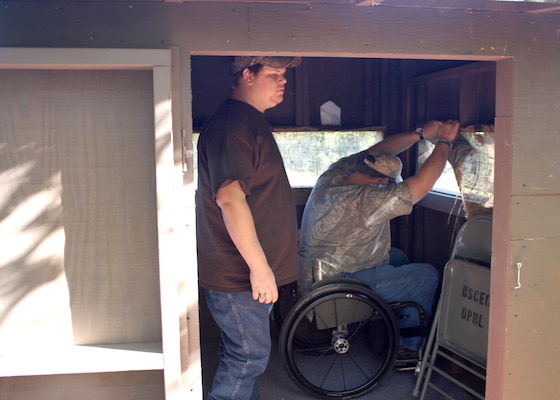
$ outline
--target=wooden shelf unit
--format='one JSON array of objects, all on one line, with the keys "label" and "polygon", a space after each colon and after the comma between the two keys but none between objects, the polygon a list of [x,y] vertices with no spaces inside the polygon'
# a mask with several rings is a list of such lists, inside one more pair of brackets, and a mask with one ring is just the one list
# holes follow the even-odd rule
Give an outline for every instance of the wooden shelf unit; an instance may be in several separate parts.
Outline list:
[{"label": "wooden shelf unit", "polygon": [[[8,221],[0,231],[6,256],[0,270],[4,277],[0,297],[0,398],[29,400],[43,391],[46,377],[51,377],[42,399],[61,398],[77,381],[88,380],[89,392],[82,398],[131,399],[183,399],[182,377],[185,367],[181,358],[185,348],[184,315],[179,296],[179,268],[184,268],[179,243],[185,243],[181,205],[182,167],[174,158],[171,110],[172,51],[168,50],[122,49],[59,49],[0,48],[0,90],[6,95],[0,102],[0,147],[8,151],[0,162],[0,172],[3,176],[1,201],[8,212]],[[155,375],[139,371],[162,371]]]},{"label": "wooden shelf unit", "polygon": [[95,373],[126,371],[137,371],[160,370],[164,369],[162,343],[125,343],[123,344],[88,346],[71,346],[46,349],[39,351],[34,350],[11,355],[0,355],[0,377],[45,375],[53,375]]}]

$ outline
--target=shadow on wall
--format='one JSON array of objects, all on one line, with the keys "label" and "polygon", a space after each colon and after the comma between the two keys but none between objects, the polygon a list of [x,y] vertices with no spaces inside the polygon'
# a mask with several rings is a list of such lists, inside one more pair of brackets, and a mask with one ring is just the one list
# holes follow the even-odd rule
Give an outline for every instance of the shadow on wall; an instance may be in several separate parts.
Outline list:
[{"label": "shadow on wall", "polygon": [[0,97],[0,174],[2,178],[0,231],[3,253],[0,263],[0,354],[13,351],[19,347],[132,342],[161,342],[161,320],[157,248],[153,102],[152,76],[150,71],[67,71],[1,70],[0,75],[0,91],[9,95]]}]

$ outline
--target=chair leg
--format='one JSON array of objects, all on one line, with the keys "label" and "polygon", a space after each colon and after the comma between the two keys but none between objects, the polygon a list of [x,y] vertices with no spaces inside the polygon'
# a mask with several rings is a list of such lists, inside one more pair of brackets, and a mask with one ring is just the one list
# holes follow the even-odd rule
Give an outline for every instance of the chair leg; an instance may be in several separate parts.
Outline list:
[{"label": "chair leg", "polygon": [[413,396],[418,397],[420,389],[424,380],[424,376],[427,362],[436,354],[433,352],[433,348],[435,341],[439,319],[439,316],[441,312],[441,301],[438,301],[438,303],[433,320],[433,323],[427,340],[425,346],[420,366],[417,372],[417,378],[415,386],[413,390]]}]

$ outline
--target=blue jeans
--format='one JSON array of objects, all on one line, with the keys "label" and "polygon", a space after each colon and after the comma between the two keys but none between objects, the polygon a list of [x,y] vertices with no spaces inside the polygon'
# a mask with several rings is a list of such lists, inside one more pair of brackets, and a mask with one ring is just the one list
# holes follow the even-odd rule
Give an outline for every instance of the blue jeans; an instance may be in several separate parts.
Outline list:
[{"label": "blue jeans", "polygon": [[[431,319],[437,291],[440,283],[440,274],[434,266],[426,263],[410,263],[405,253],[398,249],[392,248],[390,254],[390,264],[369,268],[353,273],[343,273],[338,276],[357,279],[367,283],[373,291],[387,302],[410,301],[415,302],[424,308],[427,320]],[[410,307],[402,310],[400,314],[408,314],[408,318],[399,320],[399,328],[419,326],[419,317],[417,311]],[[401,345],[410,350],[418,350],[421,345],[421,337],[401,337]]]},{"label": "blue jeans", "polygon": [[259,395],[256,383],[257,377],[265,371],[270,355],[271,347],[270,324],[269,319],[273,304],[264,304],[253,300],[251,291],[236,293],[224,293],[207,290],[206,295],[207,303],[215,321],[221,330],[221,340],[219,350],[219,365],[207,400],[259,400]]}]

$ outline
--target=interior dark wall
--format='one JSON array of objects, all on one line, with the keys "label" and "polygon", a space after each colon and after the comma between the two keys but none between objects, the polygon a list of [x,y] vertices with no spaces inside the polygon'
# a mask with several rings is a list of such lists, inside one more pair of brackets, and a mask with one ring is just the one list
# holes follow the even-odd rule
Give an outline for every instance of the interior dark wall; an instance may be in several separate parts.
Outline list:
[{"label": "interior dark wall", "polygon": [[[406,88],[411,77],[443,70],[467,63],[467,61],[401,60],[393,60],[389,63],[383,59],[304,57],[302,64],[297,69],[288,69],[287,74],[288,81],[283,103],[274,108],[266,111],[266,115],[270,125],[280,127],[310,126],[315,127],[321,126],[320,115],[320,106],[327,101],[331,100],[341,108],[341,126],[345,128],[360,128],[370,126],[384,126],[389,134],[403,130],[406,123]],[[193,105],[193,127],[200,128],[204,121],[229,94],[231,89],[229,74],[229,64],[232,57],[222,56],[191,56]]]}]

